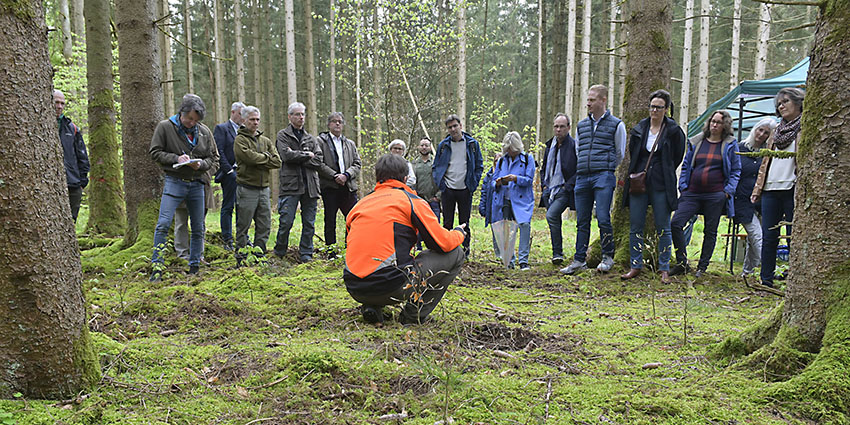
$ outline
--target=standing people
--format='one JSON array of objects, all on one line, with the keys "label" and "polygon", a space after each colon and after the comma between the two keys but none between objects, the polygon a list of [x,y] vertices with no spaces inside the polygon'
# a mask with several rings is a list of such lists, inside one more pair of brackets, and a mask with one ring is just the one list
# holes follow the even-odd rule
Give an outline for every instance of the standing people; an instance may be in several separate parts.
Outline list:
[{"label": "standing people", "polygon": [[[395,139],[389,143],[388,148],[389,153],[394,154],[400,156],[404,158],[406,150],[406,146],[405,142],[399,139]],[[407,161],[409,172],[406,178],[405,184],[409,187],[413,188],[416,184],[416,175],[412,165],[409,160]]]},{"label": "standing people", "polygon": [[613,267],[614,244],[610,213],[616,181],[615,170],[624,157],[626,141],[626,130],[621,120],[615,117],[606,109],[608,89],[603,85],[594,85],[589,89],[587,100],[588,116],[579,122],[577,128],[577,162],[575,190],[575,197],[577,216],[576,252],[572,263],[560,271],[565,274],[572,274],[587,268],[586,256],[590,238],[590,222],[595,201],[602,253],[602,260],[597,267],[598,272],[607,272]]},{"label": "standing people", "polygon": [[[762,285],[773,287],[777,250],[780,232],[779,225],[781,221],[792,222],[794,209],[794,190],[797,176],[796,158],[763,158],[751,200],[756,203],[761,198],[762,212],[762,232],[764,236],[761,255],[762,259],[761,276]],[[801,88],[782,88],[775,97],[776,112],[781,120],[767,146],[768,149],[788,152],[796,152],[800,137],[801,119],[805,92]]]},{"label": "standing people", "polygon": [[533,184],[536,164],[533,157],[529,154],[524,152],[524,147],[520,136],[517,132],[513,131],[506,134],[503,140],[503,156],[500,160],[489,189],[493,191],[492,218],[493,222],[501,220],[515,220],[518,224],[519,235],[518,258],[519,267],[521,271],[530,270],[529,263],[531,221],[534,205]]},{"label": "standing people", "polygon": [[280,196],[278,206],[280,221],[274,253],[281,258],[287,253],[290,231],[294,220],[297,207],[300,202],[302,230],[299,247],[300,262],[312,262],[313,248],[314,225],[320,188],[318,173],[323,161],[322,151],[316,139],[304,129],[306,107],[301,102],[295,102],[288,107],[289,125],[277,133],[276,146],[283,163],[279,173],[280,179]]},{"label": "standing people", "polygon": [[[478,141],[462,130],[461,118],[455,114],[450,114],[445,121],[448,136],[439,143],[433,164],[433,178],[441,193],[444,228],[449,229],[453,228],[455,209],[457,208],[459,224],[464,224],[468,230],[471,211],[473,194],[477,188],[483,172],[483,159]],[[470,234],[467,233],[463,243],[466,256],[469,252]]]},{"label": "standing people", "polygon": [[[358,180],[361,169],[361,159],[354,143],[342,134],[345,123],[344,115],[339,112],[334,112],[329,115],[327,120],[328,132],[319,133],[320,145],[323,156],[323,161],[319,169],[320,185],[324,208],[324,240],[327,247],[336,244],[336,223],[337,211],[341,212],[344,219],[357,202]],[[329,258],[336,258],[336,251],[330,251]]]},{"label": "standing people", "polygon": [[248,231],[253,219],[255,226],[255,230],[253,246],[261,250],[264,255],[271,228],[270,185],[273,170],[281,167],[281,159],[273,143],[258,130],[261,116],[259,109],[253,106],[246,106],[240,110],[243,123],[234,142],[234,153],[236,160],[240,165],[237,181],[238,186],[236,192],[237,202],[236,253],[237,265],[240,265],[246,254],[243,250],[248,242]]},{"label": "standing people", "polygon": [[209,181],[209,171],[215,171],[219,163],[218,153],[210,130],[200,122],[205,114],[205,106],[201,98],[193,94],[187,94],[183,98],[178,114],[160,122],[155,129],[150,148],[150,155],[162,168],[165,174],[165,179],[158,219],[154,235],[152,261],[155,267],[149,280],[158,282],[161,278],[161,267],[156,267],[164,262],[160,253],[164,247],[175,210],[180,203],[185,200],[191,220],[191,233],[189,267],[189,274],[198,274],[205,231],[204,218],[204,183]]},{"label": "standing people", "polygon": [[645,223],[648,207],[651,203],[657,236],[658,262],[662,283],[669,283],[669,276],[671,252],[671,212],[678,208],[678,200],[676,171],[682,161],[686,140],[684,133],[676,121],[666,115],[668,110],[672,110],[672,101],[669,93],[664,90],[657,90],[650,95],[649,110],[649,117],[642,120],[631,130],[629,144],[630,159],[628,171],[629,176],[643,172],[645,189],[641,191],[636,183],[629,178],[625,181],[623,204],[630,210],[630,271],[620,277],[624,280],[634,278],[640,274],[643,266],[643,250],[645,246]]},{"label": "standing people", "polygon": [[550,232],[552,247],[552,264],[561,265],[564,259],[562,229],[562,214],[569,207],[575,209],[575,201],[574,192],[576,177],[576,165],[577,161],[575,140],[569,135],[570,129],[570,119],[566,114],[558,113],[554,119],[554,137],[546,142],[542,157],[542,167],[540,171],[540,179],[542,187],[541,204],[547,207],[546,217]]},{"label": "standing people", "polygon": [[[501,153],[496,153],[492,161],[492,165],[482,180],[481,187],[480,199],[478,207],[479,214],[484,218],[485,228],[493,222],[492,209],[494,192],[491,188],[491,183],[496,172],[499,161],[502,157]],[[500,249],[496,239],[495,232],[491,225],[491,232],[492,236],[494,253],[497,258],[501,257]]]},{"label": "standing people", "polygon": [[433,161],[432,157],[433,149],[430,138],[424,137],[420,141],[418,147],[419,157],[412,163],[416,182],[414,189],[420,197],[426,200],[439,221],[441,212],[440,197],[439,189],[434,181],[432,171]]},{"label": "standing people", "polygon": [[82,198],[82,189],[88,185],[88,174],[90,167],[87,151],[80,129],[64,114],[66,99],[63,93],[59,90],[53,90],[53,96],[54,106],[56,114],[60,141],[63,151],[63,156],[70,206],[73,220],[76,222]]},{"label": "standing people", "polygon": [[690,270],[687,258],[687,245],[683,229],[695,214],[704,215],[704,235],[700,258],[695,276],[700,278],[706,271],[715,247],[718,225],[725,206],[727,214],[730,218],[734,216],[734,197],[740,176],[741,164],[737,144],[732,132],[732,120],[728,111],[718,111],[711,115],[705,126],[704,131],[691,139],[682,167],[679,182],[680,199],[678,207],[671,222],[672,238],[676,253],[676,264],[671,270],[671,275],[683,274]]},{"label": "standing people", "polygon": [[[346,264],[343,275],[346,288],[353,298],[362,304],[361,311],[365,321],[372,323],[383,321],[382,306],[406,301],[399,319],[403,324],[423,323],[439,302],[449,285],[459,273],[465,257],[460,247],[465,232],[462,225],[451,231],[442,228],[427,203],[413,193],[403,182],[407,178],[408,168],[403,158],[388,153],[380,157],[375,165],[376,183],[375,191],[357,203],[346,219],[347,239]],[[428,248],[414,258],[410,252],[420,237]]]},{"label": "standing people", "polygon": [[222,188],[222,203],[220,213],[221,232],[224,245],[227,250],[233,249],[232,216],[236,200],[237,180],[236,160],[234,150],[234,142],[240,126],[244,122],[240,111],[246,106],[241,102],[234,102],[231,107],[229,120],[214,127],[214,137],[220,157],[220,165],[218,171],[215,175],[215,182],[220,183]]},{"label": "standing people", "polygon": [[[735,214],[734,219],[735,223],[741,224],[747,233],[745,256],[742,269],[742,277],[754,273],[754,268],[759,266],[761,261],[762,238],[763,236],[760,221],[756,211],[760,214],[760,203],[755,204],[750,201],[762,161],[761,157],[753,157],[741,156],[741,176],[736,191],[734,203]],[[754,126],[746,139],[739,146],[740,152],[757,152],[764,146],[777,124],[774,118],[765,118]]]}]

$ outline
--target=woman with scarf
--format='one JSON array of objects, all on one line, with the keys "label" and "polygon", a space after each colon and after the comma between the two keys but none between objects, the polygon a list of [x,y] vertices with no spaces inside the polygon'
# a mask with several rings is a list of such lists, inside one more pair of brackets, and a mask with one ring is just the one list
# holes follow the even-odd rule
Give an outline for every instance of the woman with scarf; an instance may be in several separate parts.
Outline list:
[{"label": "woman with scarf", "polygon": [[[794,190],[796,179],[796,157],[780,158],[765,157],[762,162],[751,199],[754,204],[761,198],[763,243],[761,253],[762,262],[761,279],[763,285],[773,287],[777,250],[779,239],[779,222],[793,222]],[[805,91],[789,87],[780,90],[774,99],[777,115],[782,119],[767,143],[768,149],[796,154],[799,141]]]},{"label": "woman with scarf", "polygon": [[676,170],[682,161],[685,148],[685,135],[675,120],[667,116],[667,111],[673,109],[670,94],[664,90],[657,90],[650,95],[649,108],[649,116],[638,123],[630,132],[629,145],[630,159],[628,171],[630,175],[644,172],[645,189],[640,193],[634,189],[632,179],[626,179],[624,191],[623,203],[630,211],[630,271],[620,277],[625,280],[635,278],[640,274],[643,266],[644,231],[648,206],[652,204],[657,235],[658,263],[662,283],[669,283],[669,277],[671,250],[671,214],[678,206]]},{"label": "woman with scarf", "polygon": [[[759,266],[761,261],[762,237],[762,232],[760,220],[756,212],[761,213],[760,204],[751,202],[751,197],[762,160],[760,157],[750,157],[741,155],[741,176],[736,191],[734,202],[735,214],[733,218],[735,223],[743,226],[747,234],[745,254],[743,265],[742,276],[746,276],[754,273],[754,268]],[[764,118],[754,126],[748,136],[739,146],[739,151],[743,153],[758,152],[769,138],[777,124],[775,118]]]}]

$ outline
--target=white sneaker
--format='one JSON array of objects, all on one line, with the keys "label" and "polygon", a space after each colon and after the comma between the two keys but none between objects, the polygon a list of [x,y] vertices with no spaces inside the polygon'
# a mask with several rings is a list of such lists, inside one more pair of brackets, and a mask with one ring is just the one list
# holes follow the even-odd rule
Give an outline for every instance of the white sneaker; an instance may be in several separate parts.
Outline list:
[{"label": "white sneaker", "polygon": [[586,262],[581,262],[574,260],[571,264],[566,267],[561,269],[560,272],[567,275],[571,275],[579,271],[588,269]]},{"label": "white sneaker", "polygon": [[598,264],[597,269],[598,272],[606,272],[610,271],[614,264],[614,259],[609,256],[603,256],[602,261]]}]

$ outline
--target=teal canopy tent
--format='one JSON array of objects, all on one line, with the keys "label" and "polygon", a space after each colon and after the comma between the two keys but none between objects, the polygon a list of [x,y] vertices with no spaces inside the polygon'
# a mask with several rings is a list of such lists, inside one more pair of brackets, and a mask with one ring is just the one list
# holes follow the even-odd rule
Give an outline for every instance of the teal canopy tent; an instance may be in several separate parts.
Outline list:
[{"label": "teal canopy tent", "polygon": [[700,116],[688,123],[688,138],[692,137],[700,133],[708,117],[716,111],[725,109],[729,111],[733,119],[733,127],[739,141],[747,136],[753,125],[766,116],[775,116],[775,110],[773,99],[780,89],[787,87],[794,87],[805,88],[806,81],[809,65],[809,58],[807,57],[782,75],[772,78],[761,80],[745,80],[723,97],[709,106]]}]

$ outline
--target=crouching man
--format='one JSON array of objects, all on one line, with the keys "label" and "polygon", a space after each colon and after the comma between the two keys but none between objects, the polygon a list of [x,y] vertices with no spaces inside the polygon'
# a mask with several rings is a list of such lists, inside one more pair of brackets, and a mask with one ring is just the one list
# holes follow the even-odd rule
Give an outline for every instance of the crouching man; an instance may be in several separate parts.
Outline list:
[{"label": "crouching man", "polygon": [[[346,220],[347,237],[346,264],[343,277],[348,291],[354,299],[362,304],[361,311],[366,322],[375,323],[383,321],[383,306],[406,301],[399,319],[402,324],[423,323],[439,302],[449,285],[460,271],[464,260],[464,253],[461,245],[466,235],[464,227],[447,230],[441,227],[428,202],[418,197],[404,182],[409,172],[407,161],[399,155],[387,154],[380,157],[375,167],[377,183],[374,192],[359,201],[349,213]],[[414,258],[410,254],[420,235],[427,248]]]}]

